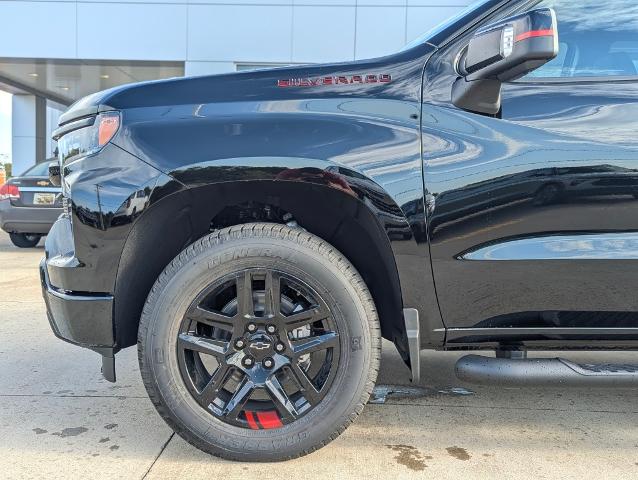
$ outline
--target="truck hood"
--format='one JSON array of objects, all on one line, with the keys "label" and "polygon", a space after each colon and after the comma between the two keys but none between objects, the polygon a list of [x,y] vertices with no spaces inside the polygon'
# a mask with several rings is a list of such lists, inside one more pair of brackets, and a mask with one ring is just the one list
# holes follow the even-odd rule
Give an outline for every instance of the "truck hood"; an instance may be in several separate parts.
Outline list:
[{"label": "truck hood", "polygon": [[343,63],[298,66],[197,77],[185,77],[123,85],[87,96],[76,102],[60,118],[60,126],[80,117],[108,110],[171,105],[219,103],[224,102],[305,99],[316,97],[333,97],[337,96],[360,97],[364,96],[415,100],[419,99],[423,66],[435,47],[426,43],[396,54],[371,60]]}]

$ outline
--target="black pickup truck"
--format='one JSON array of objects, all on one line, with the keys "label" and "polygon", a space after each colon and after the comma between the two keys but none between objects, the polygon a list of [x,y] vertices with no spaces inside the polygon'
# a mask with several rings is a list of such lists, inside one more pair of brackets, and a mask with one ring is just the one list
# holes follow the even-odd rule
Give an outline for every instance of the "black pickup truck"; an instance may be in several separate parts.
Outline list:
[{"label": "black pickup truck", "polygon": [[508,385],[638,386],[638,369],[630,365],[579,365],[562,358],[527,358],[528,350],[637,349],[638,333],[638,10],[626,0],[483,0],[394,55],[370,60],[148,82],[102,91],[78,101],[61,118],[56,134],[61,164],[50,169],[51,180],[62,185],[67,208],[48,235],[40,273],[50,322],[56,336],[102,354],[104,377],[115,382],[115,353],[137,344],[143,381],[160,415],[187,441],[212,454],[239,460],[282,460],[306,454],[336,438],[361,412],[373,388],[379,366],[381,337],[393,342],[418,382],[420,349],[495,351],[496,355],[468,355],[458,360],[457,375],[464,381]]}]

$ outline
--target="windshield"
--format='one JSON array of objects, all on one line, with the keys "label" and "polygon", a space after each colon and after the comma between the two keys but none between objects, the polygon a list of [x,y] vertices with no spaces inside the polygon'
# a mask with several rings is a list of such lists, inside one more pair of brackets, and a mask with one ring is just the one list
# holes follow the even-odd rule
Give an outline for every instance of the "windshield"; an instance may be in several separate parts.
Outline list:
[{"label": "windshield", "polygon": [[26,177],[48,177],[49,173],[48,174],[49,165],[55,162],[44,162],[35,165],[23,173],[21,176]]},{"label": "windshield", "polygon": [[424,43],[431,38],[444,30],[474,10],[480,7],[492,0],[476,0],[453,16],[422,34],[414,40],[407,44],[401,51],[409,49],[413,47]]}]

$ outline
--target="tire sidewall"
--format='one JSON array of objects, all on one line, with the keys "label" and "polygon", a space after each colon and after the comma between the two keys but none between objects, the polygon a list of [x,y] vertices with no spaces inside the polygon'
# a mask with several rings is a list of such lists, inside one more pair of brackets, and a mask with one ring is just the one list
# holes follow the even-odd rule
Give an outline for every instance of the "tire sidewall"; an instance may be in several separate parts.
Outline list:
[{"label": "tire sidewall", "polygon": [[[333,258],[326,257],[319,251],[286,239],[253,237],[225,240],[207,249],[187,251],[186,257],[150,297],[141,321],[147,322],[143,362],[150,367],[153,383],[152,387],[167,410],[169,423],[189,441],[204,450],[226,456],[240,455],[243,460],[279,459],[283,456],[295,456],[330,440],[335,433],[335,427],[344,423],[354,412],[365,395],[371,364],[372,341],[369,317],[371,313],[359,291]],[[321,403],[295,422],[275,430],[249,430],[226,424],[203,409],[191,395],[182,379],[178,366],[176,341],[182,318],[195,297],[216,279],[244,269],[261,267],[270,268],[294,275],[315,290],[328,304],[338,329],[340,341],[340,356],[337,374]]]}]

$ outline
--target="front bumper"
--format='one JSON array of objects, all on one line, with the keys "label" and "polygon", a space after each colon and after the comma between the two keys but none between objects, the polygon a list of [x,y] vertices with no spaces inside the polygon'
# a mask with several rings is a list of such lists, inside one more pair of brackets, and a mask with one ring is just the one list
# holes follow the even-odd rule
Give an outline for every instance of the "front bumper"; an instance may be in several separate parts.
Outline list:
[{"label": "front bumper", "polygon": [[29,233],[46,235],[53,224],[62,212],[62,208],[17,207],[12,205],[9,200],[0,200],[0,228],[9,233]]},{"label": "front bumper", "polygon": [[114,297],[109,294],[70,292],[53,286],[49,277],[49,268],[52,263],[58,262],[67,263],[66,268],[76,268],[80,266],[75,258],[66,252],[64,246],[69,241],[70,221],[67,216],[63,215],[54,224],[45,245],[47,257],[43,258],[40,264],[40,274],[43,297],[45,301],[48,321],[56,337],[73,344],[91,349],[102,355],[102,372],[107,381],[116,382],[114,355],[119,350],[116,346],[114,331],[113,310]]},{"label": "front bumper", "polygon": [[69,208],[52,225],[45,243],[45,257],[40,266],[42,289],[49,321],[56,336],[70,343],[91,349],[102,355],[104,376],[111,381],[115,380],[114,355],[122,346],[118,332],[115,310],[116,300],[116,281],[123,250],[134,223],[151,203],[151,195],[158,180],[163,174],[116,146],[108,144],[99,154],[79,159],[65,165],[63,179]]},{"label": "front bumper", "polygon": [[47,260],[43,259],[40,264],[40,272],[43,295],[46,304],[47,316],[54,334],[59,338],[71,343],[96,350],[101,353],[105,349],[113,349],[115,345],[112,316],[113,310],[113,299],[112,295],[96,294],[80,294],[61,291],[52,286],[49,280],[47,269]]}]

